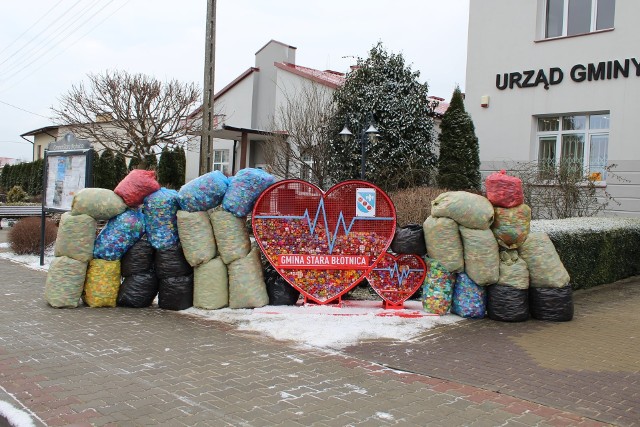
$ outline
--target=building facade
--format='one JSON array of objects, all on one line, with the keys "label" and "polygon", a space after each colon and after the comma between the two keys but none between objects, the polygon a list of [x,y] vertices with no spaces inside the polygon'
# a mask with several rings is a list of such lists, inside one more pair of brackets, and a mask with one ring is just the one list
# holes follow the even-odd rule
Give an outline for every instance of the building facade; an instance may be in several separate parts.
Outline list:
[{"label": "building facade", "polygon": [[483,174],[508,167],[517,162],[536,162],[540,171],[568,164],[585,169],[589,177],[620,203],[610,203],[605,213],[609,215],[640,216],[640,147],[635,126],[640,109],[640,55],[637,50],[640,40],[640,29],[634,19],[640,15],[640,2],[629,0],[470,0],[465,105],[474,122],[479,140]]}]

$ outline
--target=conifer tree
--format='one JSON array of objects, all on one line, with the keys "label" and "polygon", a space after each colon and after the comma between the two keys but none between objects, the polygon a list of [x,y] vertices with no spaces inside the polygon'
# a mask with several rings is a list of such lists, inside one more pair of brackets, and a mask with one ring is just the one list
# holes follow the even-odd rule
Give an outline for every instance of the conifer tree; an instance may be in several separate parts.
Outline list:
[{"label": "conifer tree", "polygon": [[115,175],[115,179],[116,185],[126,176],[128,172],[126,163],[126,159],[122,153],[117,153],[115,157],[114,163]]},{"label": "conifer tree", "polygon": [[[330,171],[333,181],[360,178],[361,156],[360,134],[369,125],[368,112],[373,114],[374,124],[380,134],[377,142],[366,142],[366,179],[388,191],[422,185],[429,182],[429,175],[436,163],[433,136],[433,121],[429,114],[432,108],[428,98],[428,84],[419,82],[420,72],[411,70],[411,65],[406,65],[402,54],[387,53],[380,42],[370,50],[368,58],[358,60],[353,72],[348,74],[344,85],[334,92],[336,111],[331,122],[331,149]],[[346,143],[337,136],[346,123],[354,136]]]},{"label": "conifer tree", "polygon": [[454,191],[463,190],[471,190],[480,191],[481,181],[478,138],[475,134],[474,124],[471,118],[465,110],[463,97],[459,87],[455,88],[449,107],[443,117],[441,125],[441,132],[439,137],[440,147],[437,182],[439,187]]},{"label": "conifer tree", "polygon": [[142,163],[143,164],[145,169],[150,170],[156,170],[157,168],[157,158],[155,154],[151,153],[145,155],[143,160]]},{"label": "conifer tree", "polygon": [[177,147],[174,151],[174,157],[176,161],[177,167],[177,172],[175,176],[175,181],[176,189],[178,189],[185,184],[186,166],[186,156],[185,151],[183,147]]},{"label": "conifer tree", "polygon": [[133,157],[132,157],[129,163],[128,170],[131,171],[138,168],[142,162],[142,161],[139,157],[135,156]]},{"label": "conifer tree", "polygon": [[101,188],[101,165],[100,156],[98,152],[92,149],[92,175],[93,187]]},{"label": "conifer tree", "polygon": [[176,166],[175,157],[174,153],[165,146],[162,151],[158,165],[157,170],[157,175],[158,181],[162,186],[170,188],[175,188],[174,181],[174,176],[176,172]]},{"label": "conifer tree", "polygon": [[100,182],[101,183],[100,187],[108,189],[114,189],[117,183],[116,180],[115,159],[114,154],[112,150],[107,147],[100,156],[100,175],[101,173]]}]

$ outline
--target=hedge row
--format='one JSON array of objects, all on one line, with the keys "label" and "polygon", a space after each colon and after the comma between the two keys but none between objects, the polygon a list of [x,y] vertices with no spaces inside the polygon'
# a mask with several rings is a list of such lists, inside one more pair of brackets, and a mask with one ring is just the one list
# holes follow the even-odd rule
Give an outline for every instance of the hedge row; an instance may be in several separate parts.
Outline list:
[{"label": "hedge row", "polygon": [[640,274],[640,227],[629,226],[631,227],[597,231],[592,230],[580,232],[572,231],[548,233],[564,265],[570,275],[573,289],[585,289],[604,284],[611,283],[629,277]]},{"label": "hedge row", "polygon": [[2,172],[0,176],[0,185],[5,192],[8,191],[15,186],[19,186],[30,195],[34,196],[42,193],[43,170],[44,160],[40,159],[33,162],[11,165],[7,164],[2,168]]}]

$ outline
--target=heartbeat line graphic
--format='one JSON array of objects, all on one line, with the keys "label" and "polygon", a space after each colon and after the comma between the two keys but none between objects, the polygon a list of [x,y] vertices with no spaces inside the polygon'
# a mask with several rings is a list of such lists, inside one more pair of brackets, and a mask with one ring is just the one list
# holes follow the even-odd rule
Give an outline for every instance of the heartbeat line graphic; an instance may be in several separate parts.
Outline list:
[{"label": "heartbeat line graphic", "polygon": [[398,281],[398,286],[401,286],[406,278],[408,277],[411,272],[417,272],[421,273],[424,271],[421,269],[405,269],[402,271],[399,270],[397,261],[393,263],[395,264],[392,266],[381,268],[375,268],[371,271],[385,271],[389,273],[391,280],[396,276]]},{"label": "heartbeat line graphic", "polygon": [[306,219],[309,229],[309,233],[317,235],[316,230],[320,218],[320,214],[322,214],[322,223],[327,231],[327,242],[330,255],[332,253],[341,227],[343,229],[345,236],[349,234],[356,220],[365,221],[393,221],[394,217],[353,217],[348,227],[347,227],[342,210],[339,214],[335,229],[332,236],[329,228],[324,203],[324,199],[320,199],[319,203],[313,222],[311,220],[308,209],[305,209],[305,213],[301,216],[280,216],[258,215],[254,217],[257,219]]}]

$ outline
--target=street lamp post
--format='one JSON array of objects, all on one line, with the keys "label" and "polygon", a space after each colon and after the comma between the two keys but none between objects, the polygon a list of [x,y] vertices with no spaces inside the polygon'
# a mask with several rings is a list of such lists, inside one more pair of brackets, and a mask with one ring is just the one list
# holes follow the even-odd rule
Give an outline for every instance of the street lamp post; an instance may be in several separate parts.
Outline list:
[{"label": "street lamp post", "polygon": [[[365,180],[366,151],[367,141],[372,143],[376,141],[378,137],[378,131],[373,124],[373,114],[368,112],[368,127],[362,126],[358,136],[359,142],[361,146],[361,179]],[[345,144],[353,135],[349,129],[345,120],[345,126],[339,134]]]}]

